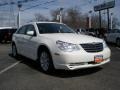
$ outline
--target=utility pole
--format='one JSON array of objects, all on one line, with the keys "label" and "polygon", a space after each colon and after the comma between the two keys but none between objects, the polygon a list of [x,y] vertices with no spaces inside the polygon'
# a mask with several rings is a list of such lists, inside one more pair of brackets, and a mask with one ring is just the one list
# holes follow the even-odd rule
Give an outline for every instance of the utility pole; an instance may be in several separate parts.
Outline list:
[{"label": "utility pole", "polygon": [[[16,2],[13,2],[13,0],[10,0],[10,2],[0,3],[0,6],[13,5],[17,5],[18,6],[18,10],[17,21],[17,26],[19,29],[20,25],[20,15],[22,4],[22,3],[26,3],[30,1],[36,1],[34,0],[20,0]],[[10,18],[12,17],[9,17],[9,27],[10,25],[10,21],[11,19]],[[10,9],[11,9],[11,8],[10,7]],[[11,11],[10,10],[10,12],[11,12]],[[2,22],[2,24],[3,24],[3,23]]]},{"label": "utility pole", "polygon": [[99,9],[99,28],[101,31],[101,11]]},{"label": "utility pole", "polygon": [[63,8],[60,8],[60,13],[59,18],[60,16],[59,20],[60,18],[60,23],[64,22],[63,21],[62,18],[62,14]]},{"label": "utility pole", "polygon": [[92,14],[91,16],[92,12],[93,11],[89,11],[89,28],[92,28]]},{"label": "utility pole", "polygon": [[17,28],[21,27],[20,26],[20,16],[22,4],[20,3],[18,3],[18,10],[17,23]]},{"label": "utility pole", "polygon": [[106,28],[106,24],[105,26],[106,22],[104,22],[106,19],[106,10],[103,10],[103,14],[102,12],[103,16],[103,20],[104,20],[102,23],[103,27]]},{"label": "utility pole", "polygon": [[109,9],[107,9],[107,13],[108,19],[108,32],[110,28],[110,22],[109,24],[110,20]]},{"label": "utility pole", "polygon": [[58,0],[59,2],[60,7],[59,18],[59,22],[62,23],[63,21],[63,17],[62,16],[63,12],[63,8],[64,0]]},{"label": "utility pole", "polygon": [[110,22],[111,28],[112,30],[113,26],[112,28],[113,24],[113,13],[111,13],[111,17],[110,20],[111,24]]}]

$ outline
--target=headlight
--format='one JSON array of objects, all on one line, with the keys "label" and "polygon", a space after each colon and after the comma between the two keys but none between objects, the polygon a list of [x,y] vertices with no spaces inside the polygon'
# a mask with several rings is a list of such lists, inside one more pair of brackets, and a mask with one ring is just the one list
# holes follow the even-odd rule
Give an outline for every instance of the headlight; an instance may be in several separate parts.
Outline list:
[{"label": "headlight", "polygon": [[56,41],[56,43],[59,49],[63,51],[68,52],[76,51],[80,50],[79,46],[75,44],[65,42],[61,41]]},{"label": "headlight", "polygon": [[104,48],[108,47],[105,41],[103,41],[103,48]]}]

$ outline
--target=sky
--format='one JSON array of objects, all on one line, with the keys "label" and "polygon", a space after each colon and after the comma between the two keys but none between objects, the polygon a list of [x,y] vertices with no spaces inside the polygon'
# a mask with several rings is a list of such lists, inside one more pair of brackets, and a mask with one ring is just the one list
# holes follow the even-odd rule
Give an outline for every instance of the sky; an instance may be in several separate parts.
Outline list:
[{"label": "sky", "polygon": [[[95,14],[98,12],[94,12],[93,7],[96,5],[100,4],[104,2],[108,2],[112,0],[36,0],[31,1],[27,0],[30,2],[24,3],[23,4],[21,9],[25,11],[22,11],[21,14],[21,24],[27,23],[28,22],[32,20],[33,18],[34,20],[34,16],[36,13],[40,13],[45,16],[49,18],[51,18],[50,12],[53,10],[57,9],[61,7],[63,7],[65,11],[67,8],[74,7],[78,7],[82,13],[88,13],[91,9],[92,11],[92,13]],[[0,6],[0,19],[1,17],[3,18],[8,17],[8,19],[6,21],[8,20],[10,23],[11,19],[11,18],[15,18],[16,21],[16,17],[18,12],[17,5],[6,5],[4,6]],[[116,16],[120,21],[120,14],[119,10],[120,6],[120,0],[116,0],[116,3],[115,8],[111,9],[110,8],[110,12],[115,13],[113,14],[115,18]],[[7,2],[11,2],[14,1],[12,2],[23,1],[21,0],[0,0],[0,4],[3,3]],[[37,5],[39,6],[29,9],[25,10],[27,8],[32,7],[30,6],[34,6]],[[103,14],[106,11],[102,11]],[[0,24],[4,25],[4,23],[0,23]],[[45,3],[47,2],[51,2],[51,3]],[[50,1],[54,1],[52,2]]]}]

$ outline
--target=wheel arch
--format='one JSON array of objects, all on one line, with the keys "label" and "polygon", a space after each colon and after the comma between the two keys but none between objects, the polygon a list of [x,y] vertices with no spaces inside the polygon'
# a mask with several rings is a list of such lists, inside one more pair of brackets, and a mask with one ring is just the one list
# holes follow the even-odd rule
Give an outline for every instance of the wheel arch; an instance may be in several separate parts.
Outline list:
[{"label": "wheel arch", "polygon": [[40,45],[39,46],[37,50],[37,60],[39,57],[39,55],[41,51],[46,50],[48,51],[51,56],[52,59],[52,54],[50,49],[47,45],[43,44],[42,44]]},{"label": "wheel arch", "polygon": [[[37,62],[40,63],[39,59],[40,51],[41,53],[44,49],[45,50],[49,53],[50,61],[50,66],[48,72],[51,72],[55,70],[54,62],[52,56],[52,52],[51,52],[49,47],[44,44],[42,44],[38,47],[37,54]],[[44,70],[44,72],[45,72],[45,71]]]}]

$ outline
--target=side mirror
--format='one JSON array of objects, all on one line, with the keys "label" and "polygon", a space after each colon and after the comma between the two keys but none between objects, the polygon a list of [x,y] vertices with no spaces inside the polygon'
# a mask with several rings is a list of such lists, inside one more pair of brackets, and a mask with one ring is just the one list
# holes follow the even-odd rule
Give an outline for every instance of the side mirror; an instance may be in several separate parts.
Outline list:
[{"label": "side mirror", "polygon": [[27,31],[27,33],[26,34],[30,36],[34,36],[34,31]]}]

